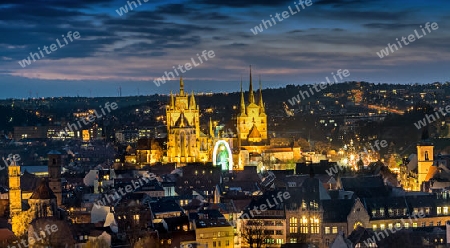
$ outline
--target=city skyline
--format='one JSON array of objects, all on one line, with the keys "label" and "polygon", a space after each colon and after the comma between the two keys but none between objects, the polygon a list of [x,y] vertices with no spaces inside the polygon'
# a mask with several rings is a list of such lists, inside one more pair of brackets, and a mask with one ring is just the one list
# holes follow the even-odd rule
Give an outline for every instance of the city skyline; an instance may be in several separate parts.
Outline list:
[{"label": "city skyline", "polygon": [[[86,2],[70,3],[53,0],[40,4],[30,1],[5,1],[0,5],[1,19],[0,28],[4,34],[0,41],[1,59],[0,86],[5,89],[0,98],[15,98],[61,96],[117,96],[120,87],[123,96],[136,95],[167,94],[178,87],[178,77],[158,87],[152,82],[177,66],[196,60],[203,51],[214,51],[215,57],[198,65],[181,75],[189,86],[187,90],[210,92],[229,92],[238,89],[241,77],[248,77],[248,65],[252,65],[254,76],[261,75],[263,88],[276,88],[291,84],[316,84],[338,69],[352,71],[348,81],[365,81],[375,83],[420,83],[447,82],[449,74],[445,67],[448,63],[449,49],[446,42],[450,36],[448,29],[448,2],[440,1],[425,4],[420,1],[351,1],[347,0],[331,1],[327,0],[298,1],[263,2],[255,3],[236,1],[171,1],[167,2],[100,0]],[[18,64],[33,53],[41,55],[25,67]],[[398,45],[397,50],[391,49],[389,55],[380,58],[378,54],[382,50],[393,46]],[[436,23],[439,28],[426,31],[427,24]],[[264,29],[255,34],[256,25]],[[412,34],[416,35],[413,42],[408,38]]]}]

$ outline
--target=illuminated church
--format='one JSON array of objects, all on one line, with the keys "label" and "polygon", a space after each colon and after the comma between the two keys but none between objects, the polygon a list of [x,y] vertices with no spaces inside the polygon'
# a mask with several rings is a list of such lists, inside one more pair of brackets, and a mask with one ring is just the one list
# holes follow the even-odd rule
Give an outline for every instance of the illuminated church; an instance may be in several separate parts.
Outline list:
[{"label": "illuminated church", "polygon": [[248,103],[246,103],[242,89],[242,81],[241,83],[240,110],[237,119],[237,125],[236,127],[238,135],[238,141],[239,147],[251,152],[256,152],[261,153],[262,151],[269,142],[268,138],[267,121],[267,116],[265,112],[265,108],[262,95],[261,82],[258,97],[258,101],[255,101],[251,71],[250,68],[250,78],[248,98]]},{"label": "illuminated church", "polygon": [[170,102],[166,109],[167,127],[168,138],[167,145],[167,156],[168,162],[186,163],[195,162],[205,162],[210,161],[211,146],[212,144],[211,134],[207,135],[200,130],[199,113],[199,107],[196,103],[194,92],[189,96],[184,90],[184,83],[182,78],[180,78],[180,92],[174,96],[171,92],[170,97]]},{"label": "illuminated church", "polygon": [[253,86],[252,74],[250,69],[249,92],[246,98],[241,85],[239,109],[236,120],[235,133],[231,135],[225,133],[222,126],[213,127],[210,119],[208,135],[200,131],[200,111],[193,93],[189,95],[184,90],[184,83],[181,77],[180,82],[180,92],[175,95],[171,93],[169,103],[166,108],[167,130],[167,162],[178,163],[211,162],[216,166],[220,166],[223,171],[242,170],[245,165],[261,165],[263,160],[280,161],[297,161],[300,156],[300,147],[291,144],[290,140],[279,138],[269,139],[267,117],[260,80],[259,91],[256,95]]}]

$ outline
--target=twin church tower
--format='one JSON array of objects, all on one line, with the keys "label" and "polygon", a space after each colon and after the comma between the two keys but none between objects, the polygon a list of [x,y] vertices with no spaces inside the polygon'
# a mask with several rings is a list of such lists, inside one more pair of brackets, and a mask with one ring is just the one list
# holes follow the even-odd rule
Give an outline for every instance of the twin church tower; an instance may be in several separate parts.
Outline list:
[{"label": "twin church tower", "polygon": [[[196,102],[194,93],[189,94],[185,92],[183,78],[180,79],[180,93],[175,95],[171,93],[168,105],[166,109],[167,129],[168,136],[167,151],[168,162],[188,163],[189,162],[207,162],[213,159],[213,153],[215,144],[219,141],[226,142],[231,149],[235,151],[243,150],[260,153],[268,143],[267,117],[262,94],[261,83],[257,100],[253,88],[252,76],[250,67],[250,77],[248,97],[247,102],[245,100],[241,81],[241,86],[239,110],[235,130],[237,134],[235,137],[226,139],[221,137],[215,137],[214,127],[210,119],[208,133],[206,134],[200,130],[200,109]],[[235,154],[235,160],[238,161],[238,154]]]}]

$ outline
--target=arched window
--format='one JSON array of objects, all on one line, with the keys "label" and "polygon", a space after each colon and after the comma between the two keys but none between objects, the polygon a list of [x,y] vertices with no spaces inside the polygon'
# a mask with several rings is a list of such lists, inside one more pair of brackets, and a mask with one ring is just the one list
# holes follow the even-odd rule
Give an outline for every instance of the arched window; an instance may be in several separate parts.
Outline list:
[{"label": "arched window", "polygon": [[298,219],[294,217],[291,217],[289,220],[289,227],[290,233],[298,233]]}]

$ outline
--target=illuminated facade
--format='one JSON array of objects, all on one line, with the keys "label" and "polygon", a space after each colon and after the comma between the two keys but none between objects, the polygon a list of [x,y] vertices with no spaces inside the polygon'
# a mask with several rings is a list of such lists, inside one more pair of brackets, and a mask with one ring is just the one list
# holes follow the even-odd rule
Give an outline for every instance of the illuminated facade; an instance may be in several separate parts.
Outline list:
[{"label": "illuminated facade", "polygon": [[417,152],[418,164],[417,168],[418,172],[418,182],[417,189],[421,190],[422,184],[422,183],[431,179],[432,175],[428,176],[430,168],[433,166],[434,160],[433,158],[434,154],[433,155],[434,148],[433,144],[428,142],[420,142],[417,146]]},{"label": "illuminated facade", "polygon": [[9,202],[10,214],[11,218],[21,212],[22,212],[22,200],[20,182],[20,166],[18,166],[14,161],[13,164],[12,164],[8,166],[9,186]]},{"label": "illuminated facade", "polygon": [[169,104],[166,109],[168,141],[167,146],[167,158],[168,162],[188,163],[189,162],[203,162],[210,161],[211,146],[211,137],[200,131],[199,112],[199,107],[196,103],[194,93],[192,93],[190,97],[184,90],[184,83],[182,77],[180,80],[180,90],[179,94],[174,96],[171,92]]},{"label": "illuminated facade", "polygon": [[265,107],[262,95],[261,82],[257,103],[255,100],[251,70],[250,68],[250,79],[248,101],[248,105],[245,101],[241,83],[241,88],[240,111],[238,115],[237,120],[238,143],[240,147],[250,152],[256,152],[261,153],[264,149],[268,142],[267,117],[265,111]]}]

